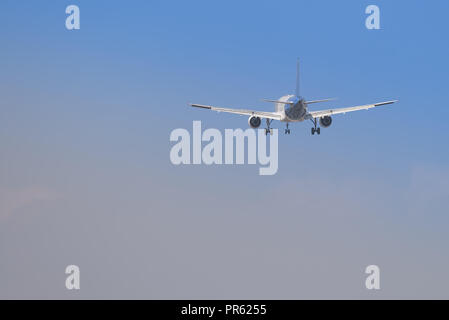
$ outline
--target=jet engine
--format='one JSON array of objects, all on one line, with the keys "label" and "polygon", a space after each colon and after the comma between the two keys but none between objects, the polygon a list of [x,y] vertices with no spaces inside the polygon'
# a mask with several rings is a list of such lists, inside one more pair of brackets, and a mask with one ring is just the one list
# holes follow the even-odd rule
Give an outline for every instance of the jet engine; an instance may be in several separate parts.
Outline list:
[{"label": "jet engine", "polygon": [[321,117],[319,120],[320,125],[325,128],[330,126],[332,122],[332,118],[329,116],[323,116],[325,117]]},{"label": "jet engine", "polygon": [[260,127],[261,123],[261,119],[260,117],[252,116],[248,119],[248,123],[251,128],[256,128]]}]

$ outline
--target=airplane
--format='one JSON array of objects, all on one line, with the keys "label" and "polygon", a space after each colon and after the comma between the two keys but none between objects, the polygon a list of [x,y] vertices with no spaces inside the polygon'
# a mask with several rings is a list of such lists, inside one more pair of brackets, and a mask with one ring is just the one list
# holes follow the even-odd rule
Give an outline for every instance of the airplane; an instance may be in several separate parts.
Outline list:
[{"label": "airplane", "polygon": [[262,101],[274,103],[274,112],[258,111],[252,110],[225,108],[208,105],[194,104],[189,104],[192,107],[207,109],[219,112],[224,112],[249,116],[248,123],[250,127],[255,129],[260,127],[263,118],[266,120],[265,134],[273,134],[273,130],[270,126],[273,120],[278,120],[286,123],[285,134],[290,134],[289,123],[294,122],[301,122],[309,119],[314,125],[311,129],[311,134],[320,134],[320,128],[317,124],[317,118],[320,125],[325,128],[329,127],[332,122],[332,115],[339,114],[361,110],[366,110],[380,106],[392,104],[399,100],[393,100],[382,102],[351,107],[329,109],[316,111],[309,111],[307,107],[311,104],[336,100],[332,98],[328,99],[314,100],[307,101],[299,95],[299,59],[297,60],[296,85],[296,94],[283,96],[277,100],[265,99]]}]

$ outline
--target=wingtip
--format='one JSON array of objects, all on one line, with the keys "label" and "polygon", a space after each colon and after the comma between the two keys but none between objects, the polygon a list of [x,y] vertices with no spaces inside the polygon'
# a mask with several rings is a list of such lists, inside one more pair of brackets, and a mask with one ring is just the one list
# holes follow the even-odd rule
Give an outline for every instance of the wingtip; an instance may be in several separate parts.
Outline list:
[{"label": "wingtip", "polygon": [[392,104],[397,102],[400,100],[389,100],[391,101],[387,101],[374,104],[375,106],[379,106]]},{"label": "wingtip", "polygon": [[199,108],[208,109],[212,109],[212,106],[204,105],[196,104],[192,104],[191,102],[190,106],[192,107]]}]

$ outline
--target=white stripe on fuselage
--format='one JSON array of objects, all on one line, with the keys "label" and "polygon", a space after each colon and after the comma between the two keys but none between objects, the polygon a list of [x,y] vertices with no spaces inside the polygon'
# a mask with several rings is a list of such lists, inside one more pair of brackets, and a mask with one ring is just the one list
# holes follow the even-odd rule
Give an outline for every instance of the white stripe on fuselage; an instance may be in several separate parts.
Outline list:
[{"label": "white stripe on fuselage", "polygon": [[307,108],[303,98],[299,97],[295,95],[287,95],[282,97],[277,101],[290,102],[294,102],[286,104],[280,103],[275,103],[275,111],[281,113],[281,121],[288,122],[296,122],[303,121],[305,116],[307,113]]}]

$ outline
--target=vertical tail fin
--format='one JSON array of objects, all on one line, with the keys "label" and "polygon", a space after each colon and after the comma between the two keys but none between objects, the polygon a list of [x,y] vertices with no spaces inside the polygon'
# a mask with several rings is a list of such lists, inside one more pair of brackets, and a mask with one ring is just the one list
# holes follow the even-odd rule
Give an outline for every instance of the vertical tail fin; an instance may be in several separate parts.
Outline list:
[{"label": "vertical tail fin", "polygon": [[300,90],[299,84],[300,78],[300,63],[299,58],[297,58],[297,62],[296,79],[296,96],[300,97],[299,96]]}]

